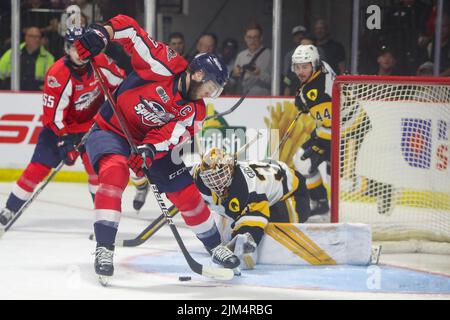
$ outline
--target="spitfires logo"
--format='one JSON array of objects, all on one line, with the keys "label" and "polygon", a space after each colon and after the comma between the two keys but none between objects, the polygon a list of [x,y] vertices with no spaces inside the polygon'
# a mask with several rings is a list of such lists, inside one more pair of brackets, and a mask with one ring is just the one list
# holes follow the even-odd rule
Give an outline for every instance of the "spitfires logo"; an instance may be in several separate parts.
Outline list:
[{"label": "spitfires logo", "polygon": [[75,102],[74,104],[76,112],[77,111],[81,111],[89,108],[91,104],[95,101],[100,94],[100,91],[98,87],[93,90],[85,93],[80,96]]},{"label": "spitfires logo", "polygon": [[141,102],[134,106],[134,109],[137,115],[141,117],[141,121],[144,125],[148,126],[153,127],[163,126],[175,117],[173,114],[167,113],[163,107],[158,103],[154,101],[149,101],[141,97],[140,98]]}]

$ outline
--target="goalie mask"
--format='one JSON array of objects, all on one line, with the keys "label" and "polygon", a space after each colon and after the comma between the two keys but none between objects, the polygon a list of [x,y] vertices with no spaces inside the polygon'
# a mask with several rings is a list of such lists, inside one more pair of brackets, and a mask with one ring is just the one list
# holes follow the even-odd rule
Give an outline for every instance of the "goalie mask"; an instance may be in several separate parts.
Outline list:
[{"label": "goalie mask", "polygon": [[218,148],[212,148],[203,155],[199,171],[199,174],[205,185],[216,194],[221,197],[225,196],[228,188],[231,185],[234,173],[235,161],[234,157],[224,152],[224,151]]}]

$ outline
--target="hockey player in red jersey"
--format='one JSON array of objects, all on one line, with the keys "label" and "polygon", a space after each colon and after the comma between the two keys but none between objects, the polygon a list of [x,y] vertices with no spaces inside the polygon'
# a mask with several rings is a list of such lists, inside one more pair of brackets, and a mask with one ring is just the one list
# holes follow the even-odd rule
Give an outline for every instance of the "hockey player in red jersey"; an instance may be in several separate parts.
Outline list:
[{"label": "hockey player in red jersey", "polygon": [[109,103],[105,102],[96,118],[96,128],[89,136],[86,143],[87,153],[99,177],[99,187],[95,200],[96,221],[94,227],[97,244],[95,260],[95,271],[101,276],[112,276],[114,270],[113,263],[114,243],[121,215],[121,198],[129,177],[128,165],[137,173],[144,171],[150,179],[158,188],[179,210],[187,225],[191,227],[197,236],[212,255],[213,261],[227,268],[236,268],[239,264],[239,259],[227,248],[221,245],[221,238],[212,216],[193,181],[192,177],[181,159],[174,157],[173,148],[182,142],[186,135],[194,136],[194,123],[205,118],[205,105],[203,98],[209,97],[215,98],[220,95],[228,77],[226,66],[214,54],[203,54],[196,56],[190,64],[181,56],[164,44],[154,40],[142,29],[134,19],[123,15],[119,15],[109,20],[105,25],[91,25],[87,31],[75,44],[81,59],[94,59],[111,40],[121,44],[130,56],[134,71],[127,77],[114,94],[117,106],[122,112],[139,154],[130,154],[130,147],[126,139]]},{"label": "hockey player in red jersey", "polygon": [[[82,62],[79,58],[73,42],[84,33],[84,28],[69,28],[65,37],[65,49],[66,55],[54,63],[46,74],[43,95],[43,123],[44,127],[40,133],[37,144],[30,163],[14,186],[9,196],[5,208],[0,211],[0,221],[1,225],[7,225],[14,215],[31,196],[35,188],[49,173],[54,168],[62,161],[67,165],[73,165],[80,154],[85,168],[89,176],[88,180],[90,193],[94,196],[98,183],[98,178],[89,162],[85,150],[76,150],[75,147],[93,124],[93,118],[104,101],[104,95],[90,65]],[[122,81],[125,76],[124,72],[109,58],[104,53],[95,57],[95,61],[108,82],[110,89],[114,90]]]}]

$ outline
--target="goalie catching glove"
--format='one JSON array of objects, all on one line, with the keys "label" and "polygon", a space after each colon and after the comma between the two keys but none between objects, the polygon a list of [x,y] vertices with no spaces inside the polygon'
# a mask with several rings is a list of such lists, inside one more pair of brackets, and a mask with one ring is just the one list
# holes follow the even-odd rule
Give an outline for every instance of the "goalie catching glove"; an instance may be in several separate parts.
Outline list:
[{"label": "goalie catching glove", "polygon": [[78,39],[74,43],[78,54],[81,60],[85,60],[90,59],[96,56],[102,52],[106,47],[110,41],[110,37],[108,31],[103,26],[96,24],[91,24],[84,34]]},{"label": "goalie catching glove", "polygon": [[145,144],[143,145],[137,146],[138,153],[132,153],[128,161],[128,166],[135,172],[138,177],[142,177],[145,173],[151,166],[156,152],[156,150],[154,146],[150,144]]}]

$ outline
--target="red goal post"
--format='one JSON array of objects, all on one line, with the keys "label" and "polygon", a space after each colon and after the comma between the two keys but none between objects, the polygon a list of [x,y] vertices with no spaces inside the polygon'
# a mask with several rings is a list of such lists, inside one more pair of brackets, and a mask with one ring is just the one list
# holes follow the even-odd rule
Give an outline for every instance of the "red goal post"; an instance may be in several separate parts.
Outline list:
[{"label": "red goal post", "polygon": [[450,185],[449,152],[450,112],[450,78],[433,77],[363,76],[338,76],[333,84],[332,99],[331,208],[331,222],[361,222],[371,224],[374,234],[374,240],[407,240],[416,239],[429,241],[450,242]]}]

